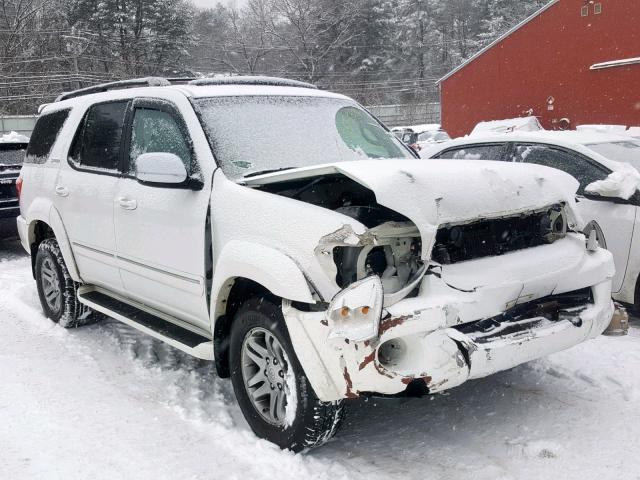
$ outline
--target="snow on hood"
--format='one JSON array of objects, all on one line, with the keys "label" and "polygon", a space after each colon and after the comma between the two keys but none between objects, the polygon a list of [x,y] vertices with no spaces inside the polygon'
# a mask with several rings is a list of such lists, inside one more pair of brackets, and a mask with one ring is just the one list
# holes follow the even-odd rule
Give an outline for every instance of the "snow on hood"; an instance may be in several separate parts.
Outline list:
[{"label": "snow on hood", "polygon": [[620,164],[620,167],[609,175],[606,179],[597,181],[590,184],[584,189],[587,193],[599,195],[605,197],[621,198],[627,200],[640,188],[640,172],[635,168],[628,164]]},{"label": "snow on hood", "polygon": [[14,131],[9,132],[11,133],[3,134],[0,138],[0,143],[29,143],[29,137],[18,133]]},{"label": "snow on hood", "polygon": [[[374,192],[379,203],[405,216],[415,223],[424,239],[434,239],[438,226],[449,223],[462,223],[483,218],[495,218],[543,208],[559,202],[566,202],[575,222],[580,222],[573,207],[578,183],[574,178],[563,172],[543,166],[500,162],[434,160],[430,161],[410,160],[365,160],[331,164],[272,173],[244,180],[246,186],[269,184],[330,174],[340,173],[360,183]],[[423,243],[423,248],[430,248],[428,241]]]}]

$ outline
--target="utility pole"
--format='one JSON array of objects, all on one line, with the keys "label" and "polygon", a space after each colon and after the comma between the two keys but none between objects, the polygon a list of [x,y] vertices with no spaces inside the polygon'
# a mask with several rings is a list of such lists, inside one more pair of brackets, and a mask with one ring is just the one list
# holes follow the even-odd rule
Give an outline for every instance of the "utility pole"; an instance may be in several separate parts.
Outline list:
[{"label": "utility pole", "polygon": [[78,89],[82,88],[80,80],[79,62],[78,61],[79,57],[85,52],[88,46],[89,40],[86,38],[75,34],[75,30],[72,26],[71,35],[63,35],[62,37],[66,43],[66,51],[72,55],[72,64],[75,81],[75,88]]}]

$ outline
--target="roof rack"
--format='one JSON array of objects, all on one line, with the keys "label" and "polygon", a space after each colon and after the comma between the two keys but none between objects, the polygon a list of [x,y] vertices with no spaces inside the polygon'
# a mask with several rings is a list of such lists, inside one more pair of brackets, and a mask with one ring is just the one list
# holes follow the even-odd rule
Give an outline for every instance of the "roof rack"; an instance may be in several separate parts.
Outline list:
[{"label": "roof rack", "polygon": [[199,78],[189,82],[189,84],[199,86],[232,85],[251,85],[292,87],[317,89],[317,86],[309,83],[283,78],[264,76],[220,76],[222,77],[203,78]]},{"label": "roof rack", "polygon": [[150,86],[168,86],[174,84],[187,84],[195,79],[191,77],[185,78],[146,77],[133,79],[117,81],[96,85],[69,92],[65,92],[57,97],[56,102],[96,93],[100,93],[112,90]]},{"label": "roof rack", "polygon": [[225,77],[199,78],[185,77],[170,78],[156,77],[148,77],[116,81],[92,86],[69,92],[65,92],[58,96],[55,101],[57,102],[86,95],[114,90],[141,87],[155,87],[175,85],[183,85],[188,84],[198,86],[233,85],[251,85],[292,87],[317,89],[317,87],[309,83],[277,77],[259,76],[227,76]]}]

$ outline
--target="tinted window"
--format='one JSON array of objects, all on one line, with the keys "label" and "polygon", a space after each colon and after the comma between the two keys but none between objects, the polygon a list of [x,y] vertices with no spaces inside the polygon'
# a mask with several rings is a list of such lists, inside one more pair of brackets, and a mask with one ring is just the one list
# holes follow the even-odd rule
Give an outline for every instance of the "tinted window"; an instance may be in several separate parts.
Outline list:
[{"label": "tinted window", "polygon": [[71,160],[79,166],[88,168],[117,171],[119,165],[121,141],[124,121],[127,106],[126,102],[114,102],[95,105],[89,109],[74,141],[70,154]]},{"label": "tinted window", "polygon": [[436,157],[442,159],[452,159],[475,160],[502,160],[502,154],[504,149],[504,145],[498,144],[493,144],[489,145],[474,145],[447,150]]},{"label": "tinted window", "polygon": [[188,172],[191,171],[191,155],[189,145],[175,117],[169,113],[155,109],[139,108],[135,110],[132,128],[131,145],[129,156],[129,173],[134,173],[135,158],[144,153],[157,152],[172,153],[181,158]]},{"label": "tinted window", "polygon": [[578,193],[583,193],[585,187],[592,182],[606,178],[608,174],[606,170],[594,164],[578,154],[573,154],[569,152],[544,145],[516,145],[514,152],[514,161],[543,165],[561,170],[569,174],[579,181],[580,185]]},{"label": "tinted window", "polygon": [[26,150],[26,144],[4,144],[0,143],[0,167],[10,165],[21,165],[24,159]]},{"label": "tinted window", "polygon": [[51,150],[71,110],[65,109],[40,116],[36,123],[30,139],[26,153],[25,163],[34,163],[41,164],[46,162],[49,156]]}]

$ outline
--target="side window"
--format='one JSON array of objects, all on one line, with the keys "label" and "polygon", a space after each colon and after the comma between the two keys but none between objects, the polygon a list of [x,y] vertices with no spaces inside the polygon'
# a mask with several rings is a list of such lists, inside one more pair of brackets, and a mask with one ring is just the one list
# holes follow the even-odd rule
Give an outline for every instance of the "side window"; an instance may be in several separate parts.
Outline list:
[{"label": "side window", "polygon": [[25,163],[44,164],[47,160],[51,150],[57,139],[59,133],[69,115],[70,109],[65,109],[43,115],[39,117],[36,123],[29,142],[26,153]]},{"label": "side window", "polygon": [[586,186],[592,182],[606,178],[608,174],[606,170],[590,162],[582,156],[545,145],[532,145],[515,145],[513,160],[517,162],[523,162],[543,165],[561,170],[569,174],[579,181],[580,185],[578,190],[578,194],[582,194]]},{"label": "side window", "polygon": [[447,150],[434,158],[441,159],[450,159],[473,160],[503,160],[502,156],[504,149],[504,144],[488,144],[486,145],[473,145]]},{"label": "side window", "polygon": [[135,160],[140,154],[156,152],[171,153],[179,157],[184,163],[187,172],[191,172],[191,152],[189,144],[175,116],[165,111],[148,108],[135,108],[132,126],[128,173],[133,174],[134,170]]},{"label": "side window", "polygon": [[72,162],[82,168],[112,171],[117,171],[119,166],[121,142],[126,111],[128,103],[127,101],[120,101],[94,105],[88,111],[76,135],[69,155]]}]

